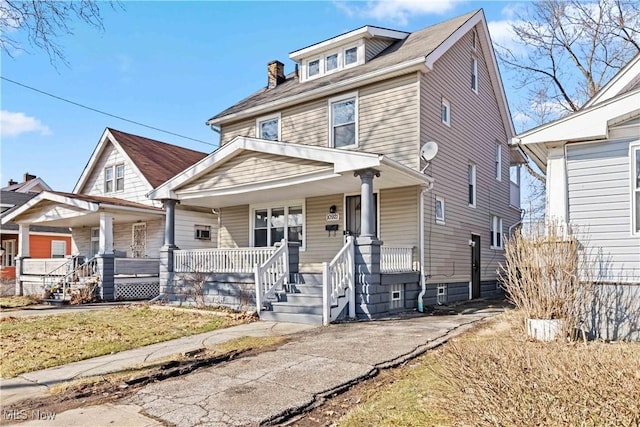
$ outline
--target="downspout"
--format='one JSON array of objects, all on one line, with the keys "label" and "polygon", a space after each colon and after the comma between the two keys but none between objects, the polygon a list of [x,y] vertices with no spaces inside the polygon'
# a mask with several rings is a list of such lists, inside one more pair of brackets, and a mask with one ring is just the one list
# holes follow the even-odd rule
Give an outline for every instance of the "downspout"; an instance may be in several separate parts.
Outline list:
[{"label": "downspout", "polygon": [[520,218],[517,222],[510,226],[508,230],[509,236],[511,239],[512,235],[512,230],[523,223],[524,216],[526,211],[524,210],[526,209],[520,209]]},{"label": "downspout", "polygon": [[424,242],[425,244],[424,231],[425,228],[424,223],[424,197],[433,187],[433,183],[431,183],[427,188],[423,188],[420,193],[419,204],[420,226],[419,234],[420,248],[420,276],[421,292],[419,293],[417,303],[419,312],[424,312],[423,298],[426,292],[426,281],[424,267],[425,257]]}]

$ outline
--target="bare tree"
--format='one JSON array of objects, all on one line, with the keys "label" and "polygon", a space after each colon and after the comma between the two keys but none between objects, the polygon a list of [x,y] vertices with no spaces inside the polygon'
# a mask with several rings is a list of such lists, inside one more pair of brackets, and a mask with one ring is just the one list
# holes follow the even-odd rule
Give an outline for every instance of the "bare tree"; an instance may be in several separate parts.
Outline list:
[{"label": "bare tree", "polygon": [[[58,61],[68,65],[62,47],[57,40],[61,35],[73,35],[71,23],[74,19],[104,31],[103,21],[100,12],[100,3],[96,0],[61,1],[47,0],[15,1],[11,0],[0,0],[0,48],[10,56],[14,56],[14,52],[25,50],[20,40],[23,36],[30,45],[43,50],[48,54],[50,61],[54,66]],[[117,1],[105,2],[113,8],[118,7],[122,8],[122,4]]]},{"label": "bare tree", "polygon": [[524,11],[516,14],[511,26],[517,47],[497,46],[498,57],[505,66],[518,72],[520,88],[528,91],[527,104],[523,110],[540,124],[578,109],[589,99],[621,68],[640,51],[640,3],[635,0],[596,0],[592,1],[574,0],[542,0],[529,3]]}]

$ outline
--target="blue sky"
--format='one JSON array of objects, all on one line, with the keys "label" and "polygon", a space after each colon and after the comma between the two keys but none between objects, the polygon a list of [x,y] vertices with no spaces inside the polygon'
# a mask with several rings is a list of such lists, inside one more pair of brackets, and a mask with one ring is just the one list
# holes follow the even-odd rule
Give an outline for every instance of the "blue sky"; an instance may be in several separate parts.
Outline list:
[{"label": "blue sky", "polygon": [[[412,31],[483,7],[494,39],[506,40],[509,36],[506,26],[512,10],[519,3],[450,1],[430,2],[394,0],[382,2],[124,2],[124,10],[111,10],[107,4],[101,4],[105,28],[103,32],[79,23],[73,23],[74,35],[60,38],[69,65],[52,66],[46,53],[24,45],[30,52],[16,53],[13,59],[2,51],[2,76],[73,101],[145,124],[204,141],[211,145],[175,137],[83,109],[0,80],[2,118],[0,183],[3,187],[10,178],[20,181],[25,171],[41,177],[55,190],[71,192],[105,127],[109,127],[206,152],[214,151],[219,137],[204,124],[207,119],[264,86],[266,82],[266,63],[275,59],[285,62],[285,72],[293,71],[293,64],[288,58],[289,52],[367,24]],[[512,111],[517,96],[509,75],[502,74]]]}]

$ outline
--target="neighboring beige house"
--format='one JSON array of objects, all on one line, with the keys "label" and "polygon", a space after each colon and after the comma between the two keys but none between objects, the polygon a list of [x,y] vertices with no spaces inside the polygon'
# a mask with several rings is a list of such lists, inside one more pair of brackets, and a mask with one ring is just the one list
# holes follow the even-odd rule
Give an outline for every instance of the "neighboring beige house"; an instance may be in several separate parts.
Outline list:
[{"label": "neighboring beige house", "polygon": [[[16,256],[21,272],[17,274],[17,291],[24,293],[42,293],[42,275],[52,275],[44,281],[58,283],[77,278],[76,269],[87,262],[100,269],[101,297],[106,300],[158,296],[158,276],[160,248],[163,243],[165,216],[162,202],[149,200],[145,195],[151,190],[187,167],[204,158],[207,154],[108,128],[104,132],[86,165],[72,193],[52,191],[48,188],[1,219],[3,224],[10,221],[19,225],[19,235],[28,233],[29,226],[55,226],[72,228],[72,260],[32,260],[29,245],[21,245]],[[176,240],[184,249],[213,248],[216,243],[217,218],[209,209],[179,208],[175,214]]]},{"label": "neighboring beige house", "polygon": [[[241,280],[219,275],[211,278],[211,286],[238,289],[238,299],[255,293],[261,317],[297,321],[330,321],[341,314],[335,308],[349,310],[349,316],[372,317],[394,310],[494,295],[498,289],[497,269],[504,256],[503,245],[507,233],[520,222],[519,164],[526,161],[522,151],[509,145],[514,132],[483,10],[479,10],[412,33],[367,26],[328,39],[293,52],[288,56],[298,64],[295,71],[286,75],[280,61],[268,63],[267,86],[209,119],[207,124],[221,128],[221,148],[150,192],[153,200],[171,200],[183,207],[214,209],[219,215],[218,249],[256,254],[284,239],[295,255],[281,281],[272,280],[277,269],[256,271],[257,289],[254,285],[254,269],[219,269],[208,263],[209,272],[248,273]],[[187,271],[180,265],[197,254],[182,250],[168,255],[169,273]],[[170,295],[178,282],[169,277],[162,290]],[[331,300],[331,313],[326,312],[327,297]],[[355,244],[344,235],[355,236]]]},{"label": "neighboring beige house", "polygon": [[546,191],[547,197],[546,214],[548,219],[577,227],[579,240],[598,258],[590,260],[591,275],[599,284],[600,297],[591,311],[593,316],[589,325],[593,333],[607,339],[640,339],[640,55],[636,57],[625,67],[580,110],[563,118],[525,132],[515,138],[547,176]]}]

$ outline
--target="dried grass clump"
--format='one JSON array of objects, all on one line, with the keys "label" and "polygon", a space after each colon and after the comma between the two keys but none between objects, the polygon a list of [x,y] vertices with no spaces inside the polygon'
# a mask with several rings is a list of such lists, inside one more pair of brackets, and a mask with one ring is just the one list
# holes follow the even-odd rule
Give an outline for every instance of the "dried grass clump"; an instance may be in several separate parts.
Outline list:
[{"label": "dried grass clump", "polygon": [[550,224],[544,229],[527,236],[517,231],[505,244],[505,264],[501,265],[500,279],[510,301],[530,319],[565,319],[568,328],[576,327],[585,317],[588,304],[592,298],[593,279],[589,277],[591,269],[587,265],[589,257],[585,255],[586,246],[577,240],[575,231],[569,226],[560,226],[556,224]]},{"label": "dried grass clump", "polygon": [[635,426],[640,424],[640,346],[635,343],[608,344],[599,342],[569,344],[557,342],[544,344],[509,338],[473,339],[451,343],[442,359],[440,373],[445,385],[447,407],[442,409],[450,412],[457,425],[531,426],[536,425],[575,426],[590,426],[613,425]]}]

